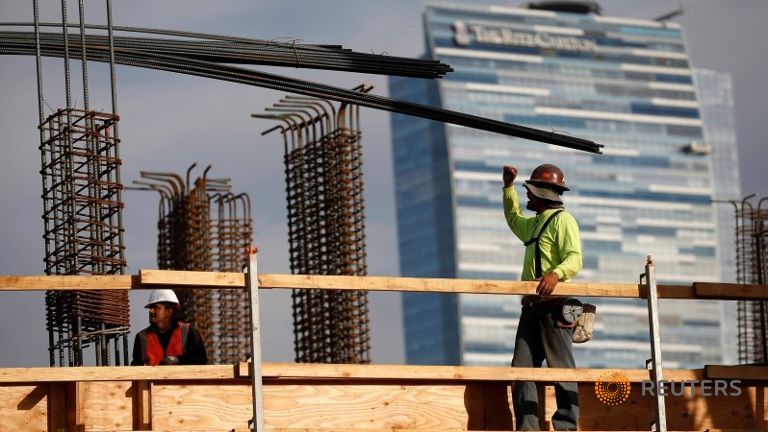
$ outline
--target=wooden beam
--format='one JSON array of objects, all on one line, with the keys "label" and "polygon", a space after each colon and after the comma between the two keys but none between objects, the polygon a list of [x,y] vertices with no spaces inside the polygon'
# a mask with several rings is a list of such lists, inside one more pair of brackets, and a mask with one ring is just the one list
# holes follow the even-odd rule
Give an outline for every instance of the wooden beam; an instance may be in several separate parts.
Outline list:
[{"label": "wooden beam", "polygon": [[[409,292],[454,293],[520,295],[535,294],[537,282],[435,278],[420,278],[365,276],[331,276],[309,275],[259,274],[259,285],[261,289],[317,289]],[[164,285],[227,288],[245,288],[244,275],[240,273],[174,271],[162,270],[140,270],[140,280],[143,285]],[[644,298],[644,288],[637,284],[599,283],[571,282],[557,285],[557,294],[565,296],[594,297]],[[682,285],[662,285],[658,287],[661,298],[670,298],[685,299],[694,297],[692,286]]]},{"label": "wooden beam", "polygon": [[[526,368],[458,366],[372,365],[322,364],[278,363],[264,363],[263,374],[264,378],[316,378],[384,380],[460,380],[483,381],[506,381],[527,380],[545,382],[567,381],[572,382],[594,382],[607,371],[603,369]],[[671,370],[665,373],[665,378],[671,380],[687,380],[702,379],[704,370],[695,370]],[[639,382],[649,379],[649,371],[645,369],[618,369],[614,371],[624,374],[630,382]],[[243,362],[239,365],[238,376],[248,377],[248,364]]]},{"label": "wooden beam", "polygon": [[741,300],[764,300],[768,299],[768,286],[763,285],[751,284],[711,283],[713,282],[694,282],[693,285],[696,296],[701,298],[705,298]]},{"label": "wooden beam", "polygon": [[[333,427],[331,428],[268,428],[268,432],[402,432],[407,429],[399,428],[378,429],[372,428],[341,428]],[[181,429],[173,428],[174,432],[232,432],[232,428],[224,429],[202,429],[198,428],[188,429]],[[754,429],[706,429],[710,432],[754,432]],[[475,429],[455,428],[439,429],[439,432],[473,432]],[[104,430],[89,429],[89,432],[114,432],[114,429]],[[693,430],[669,431],[672,432],[701,432],[700,428]],[[482,432],[509,432],[506,430],[493,430],[483,429]],[[620,432],[648,432],[648,430],[623,430]],[[606,431],[596,430],[590,432],[617,432],[614,430]],[[145,432],[148,430],[136,430],[134,431],[123,431],[126,432]]]},{"label": "wooden beam", "polygon": [[[423,278],[360,276],[327,276],[305,275],[260,274],[260,286],[266,288],[326,289],[408,292],[454,293],[516,295],[530,295],[536,293],[537,282],[490,280]],[[637,284],[599,283],[570,282],[558,284],[556,294],[565,296],[643,298],[645,289]],[[665,285],[660,288],[666,298],[689,298],[692,294],[692,289],[688,286]]]},{"label": "wooden beam", "polygon": [[132,396],[133,427],[137,430],[151,430],[151,389],[152,383],[147,381],[133,381]]},{"label": "wooden beam", "polygon": [[745,366],[715,365],[705,365],[705,374],[707,378],[714,379],[740,380],[749,381],[763,381],[768,380],[768,366]]},{"label": "wooden beam", "polygon": [[245,273],[225,272],[181,271],[161,270],[153,270],[141,269],[139,272],[140,284],[153,286],[160,285],[189,286],[200,287],[223,288],[245,288]]},{"label": "wooden beam", "polygon": [[204,366],[179,366],[167,367],[137,366],[93,367],[31,368],[0,368],[0,383],[29,382],[116,381],[157,380],[202,380],[231,379],[235,378],[235,366],[221,365],[208,365]]},{"label": "wooden beam", "polygon": [[[404,292],[492,294],[509,295],[525,295],[534,294],[537,283],[516,281],[365,276],[338,276],[259,274],[260,289],[317,289]],[[140,270],[140,275],[76,276],[30,276],[18,275],[0,276],[0,291],[81,290],[106,290],[149,289],[160,286],[172,287],[227,288],[245,288],[245,277],[244,273],[224,272],[202,272],[155,270]],[[768,299],[768,290],[765,286],[702,282],[696,282],[691,285],[658,285],[659,297],[663,299],[747,299],[762,300]],[[645,298],[645,288],[637,284],[570,282],[558,284],[556,293],[563,296],[592,297]]]},{"label": "wooden beam", "polygon": [[85,276],[81,275],[75,276],[38,276],[16,275],[7,275],[5,276],[0,276],[0,291],[28,291],[51,290],[123,290],[140,287],[139,277],[130,275],[93,275]]},{"label": "wooden beam", "polygon": [[[339,379],[362,380],[440,380],[503,381],[528,380],[546,382],[564,381],[577,382],[594,382],[607,371],[602,369],[518,368],[498,367],[434,366],[384,365],[309,364],[289,363],[264,363],[263,370],[264,379]],[[237,371],[235,366],[221,365],[161,367],[139,366],[49,368],[0,368],[0,383],[33,382],[140,381],[191,380],[218,380],[241,379],[249,377],[247,363],[242,362]],[[686,380],[701,379],[704,375],[702,370],[670,370],[664,377],[670,380]],[[649,379],[649,371],[644,369],[616,369],[631,382],[638,382]]]},{"label": "wooden beam", "polygon": [[56,431],[65,430],[67,427],[67,386],[76,385],[73,383],[50,383],[48,387],[49,388],[48,397],[48,431]]}]

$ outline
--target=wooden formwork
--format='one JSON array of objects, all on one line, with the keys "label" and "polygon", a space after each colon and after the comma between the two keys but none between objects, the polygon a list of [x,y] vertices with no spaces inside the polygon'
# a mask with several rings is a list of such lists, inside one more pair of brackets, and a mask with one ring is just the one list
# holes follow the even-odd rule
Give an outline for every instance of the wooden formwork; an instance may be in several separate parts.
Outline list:
[{"label": "wooden formwork", "polygon": [[[629,399],[617,406],[604,405],[595,395],[595,383],[607,370],[421,366],[266,364],[262,366],[265,429],[270,431],[395,430],[513,430],[513,415],[510,405],[510,384],[517,380],[538,381],[546,403],[539,405],[543,418],[549,418],[556,407],[552,381],[579,382],[581,414],[580,430],[648,430],[655,417],[655,398],[641,395],[641,381],[652,379],[648,370],[618,370],[631,384]],[[247,365],[225,366],[31,368],[0,368],[0,431],[114,431],[147,430],[201,431],[246,431],[254,412],[252,382]],[[700,370],[664,370],[664,380],[679,381],[722,379],[741,380],[741,396],[705,396],[700,393],[666,396],[668,430],[768,430],[765,396],[768,368],[754,367],[709,366]],[[258,274],[258,289],[283,288],[501,294],[534,294],[537,282]],[[39,290],[138,289],[181,286],[242,289],[249,287],[245,275],[236,273],[181,272],[149,270],[133,276],[0,276],[0,291]],[[768,293],[762,286],[705,283],[686,285],[658,285],[657,290],[660,299],[741,299],[766,300]],[[559,283],[558,294],[588,297],[647,298],[647,287],[641,284]]]},{"label": "wooden formwork", "polygon": [[[542,369],[471,367],[286,364],[266,363],[264,369],[265,429],[274,431],[347,430],[375,431],[400,429],[419,430],[513,430],[513,414],[510,405],[510,383],[516,379],[539,380],[547,397],[543,409],[548,419],[555,409],[554,392],[548,382],[558,379],[579,382],[581,413],[579,430],[648,430],[654,418],[653,397],[641,395],[639,381],[650,379],[648,370],[618,370],[632,383],[629,399],[619,406],[606,406],[595,397],[594,382],[606,371],[593,369]],[[246,431],[252,414],[251,387],[246,366],[225,366],[34,368],[0,369],[0,430],[5,431],[231,431]],[[742,396],[705,397],[700,394],[666,397],[668,430],[766,430],[766,387],[756,379],[767,380],[768,374],[761,368],[713,367],[705,370],[667,370],[666,378],[674,381],[743,376],[752,379],[742,383]]]}]

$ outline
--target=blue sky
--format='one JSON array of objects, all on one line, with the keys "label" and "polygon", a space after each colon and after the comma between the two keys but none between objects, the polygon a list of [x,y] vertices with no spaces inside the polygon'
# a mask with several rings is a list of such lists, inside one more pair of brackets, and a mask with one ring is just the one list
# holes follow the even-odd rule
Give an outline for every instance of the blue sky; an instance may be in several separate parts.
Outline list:
[{"label": "blue sky", "polygon": [[[137,178],[140,170],[184,172],[191,163],[213,164],[212,176],[231,177],[235,192],[248,192],[252,199],[256,244],[261,248],[259,271],[270,273],[288,273],[287,236],[282,165],[282,145],[278,134],[261,138],[260,132],[272,126],[269,122],[249,117],[283,96],[278,92],[149,70],[118,67],[118,92],[124,183]],[[422,53],[421,2],[410,0],[386,1],[220,1],[114,1],[115,24],[229,34],[266,39],[299,39],[306,43],[340,44],[359,51],[414,57]],[[768,177],[764,166],[768,159],[768,123],[763,120],[768,91],[764,83],[768,35],[762,20],[768,15],[768,2],[756,0],[723,1],[701,0],[685,2],[689,11],[678,20],[684,27],[693,65],[733,74],[743,191],[765,197]],[[0,209],[0,274],[41,274],[43,256],[36,93],[34,57],[0,56],[0,142],[3,147],[0,176],[3,185]],[[363,115],[369,274],[397,275],[396,228],[388,114],[364,108]],[[2,293],[0,304],[0,340],[5,348],[0,355],[0,366],[42,366],[47,364],[47,342],[42,293]],[[130,274],[144,268],[155,268],[157,196],[146,192],[128,192],[124,194],[127,256]],[[374,363],[400,363],[404,362],[402,327],[398,294],[376,293],[371,296]],[[269,361],[289,361],[293,359],[289,293],[277,290],[263,294],[264,358]],[[362,82],[376,85],[375,92],[387,95],[386,77],[292,69],[264,68],[269,71],[350,88]],[[613,0],[601,2],[607,15],[649,19],[677,8],[678,2]],[[55,109],[64,105],[62,61],[44,61],[45,101]],[[105,66],[89,65],[92,109],[109,110],[108,73]],[[1,21],[31,21],[31,3],[23,0],[1,0]],[[147,292],[131,293],[133,333],[147,324],[142,306]],[[105,23],[103,2],[88,2],[88,22]],[[43,21],[61,20],[57,2],[46,2],[42,10]],[[80,80],[75,78],[74,101],[82,107]],[[75,21],[78,2],[69,2],[71,21]],[[73,75],[79,77],[79,63],[73,62]],[[499,2],[513,7],[521,2]]]}]

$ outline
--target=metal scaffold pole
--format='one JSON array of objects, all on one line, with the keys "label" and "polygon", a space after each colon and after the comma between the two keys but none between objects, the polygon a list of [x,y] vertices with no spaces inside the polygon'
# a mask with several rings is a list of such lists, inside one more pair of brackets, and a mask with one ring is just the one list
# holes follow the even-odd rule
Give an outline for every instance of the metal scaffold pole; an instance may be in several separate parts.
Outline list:
[{"label": "metal scaffold pole", "polygon": [[258,432],[264,431],[264,412],[262,378],[262,364],[261,349],[259,303],[259,287],[257,267],[257,248],[251,247],[248,251],[247,280],[247,284],[249,296],[251,331],[251,346],[252,348],[250,373],[252,382],[252,392],[253,414],[250,424],[251,430]]},{"label": "metal scaffold pole", "polygon": [[660,329],[658,307],[658,297],[655,272],[655,267],[649,254],[645,268],[645,273],[640,276],[640,283],[643,284],[644,278],[647,296],[650,332],[651,352],[652,357],[650,361],[651,371],[651,379],[654,381],[656,393],[656,421],[651,429],[657,432],[667,432],[666,417],[665,396],[662,390],[663,373],[661,348]]}]

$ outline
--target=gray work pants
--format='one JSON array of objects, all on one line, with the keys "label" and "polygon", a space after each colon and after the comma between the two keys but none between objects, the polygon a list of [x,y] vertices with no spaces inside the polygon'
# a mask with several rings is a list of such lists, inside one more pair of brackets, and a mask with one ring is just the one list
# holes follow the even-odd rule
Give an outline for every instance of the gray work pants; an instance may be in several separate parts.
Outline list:
[{"label": "gray work pants", "polygon": [[[549,367],[558,368],[574,368],[575,364],[572,349],[572,329],[564,329],[557,326],[550,307],[547,303],[541,303],[523,307],[516,335],[514,356],[512,362],[512,367],[541,367],[545,358]],[[516,422],[516,430],[539,430],[537,384],[529,381],[516,381],[512,387],[513,405]],[[577,430],[579,412],[578,399],[578,384],[573,382],[557,382],[555,386],[557,409],[551,420],[555,430]]]}]

